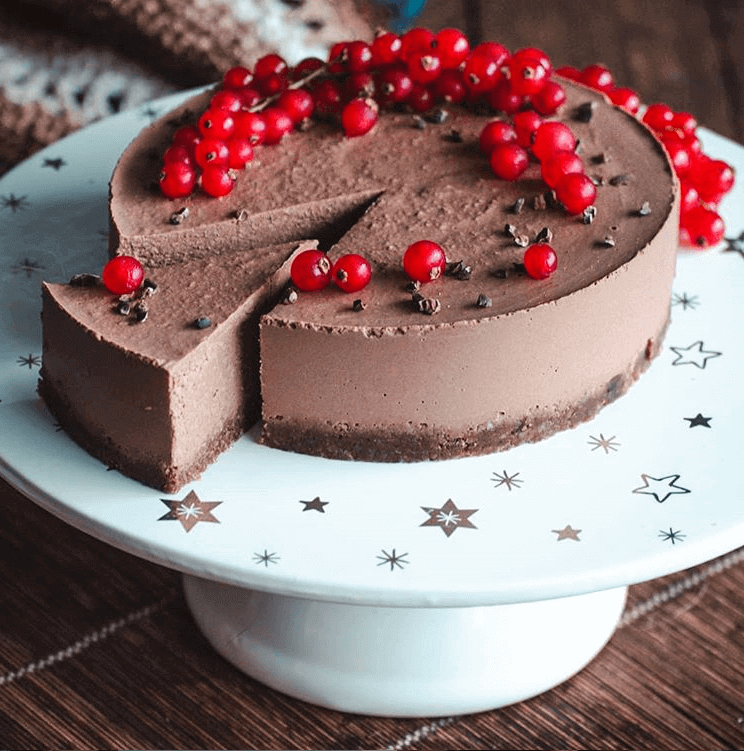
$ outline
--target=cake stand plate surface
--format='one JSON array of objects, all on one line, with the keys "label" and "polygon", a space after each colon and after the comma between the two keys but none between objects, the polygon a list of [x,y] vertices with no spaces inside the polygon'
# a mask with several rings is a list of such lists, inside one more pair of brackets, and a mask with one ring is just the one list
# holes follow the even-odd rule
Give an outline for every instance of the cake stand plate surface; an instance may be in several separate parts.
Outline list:
[{"label": "cake stand plate surface", "polygon": [[[744,317],[744,237],[741,212],[744,186],[737,185],[722,206],[728,239],[713,250],[679,253],[670,326],[661,354],[631,391],[587,423],[541,442],[482,457],[412,464],[354,463],[297,455],[258,445],[254,433],[244,436],[197,480],[171,496],[128,479],[89,456],[60,430],[35,392],[41,358],[40,280],[63,281],[80,272],[100,273],[107,258],[107,184],[118,156],[144,125],[182,101],[190,92],[103,120],[38,153],[0,181],[0,473],[36,503],[80,529],[128,552],[184,572],[185,593],[197,623],[217,650],[247,673],[287,693],[340,710],[389,715],[432,715],[476,711],[515,702],[558,684],[585,665],[611,636],[621,612],[627,585],[696,565],[744,544],[744,474],[741,470],[741,426],[744,422],[744,343],[739,326]],[[718,135],[703,130],[705,151],[744,172],[744,149]]]}]

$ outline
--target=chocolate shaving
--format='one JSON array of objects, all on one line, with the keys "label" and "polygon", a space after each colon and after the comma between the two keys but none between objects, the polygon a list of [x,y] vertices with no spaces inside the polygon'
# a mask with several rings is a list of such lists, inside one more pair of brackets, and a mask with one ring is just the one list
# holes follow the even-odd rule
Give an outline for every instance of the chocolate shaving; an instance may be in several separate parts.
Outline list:
[{"label": "chocolate shaving", "polygon": [[366,308],[366,304],[360,299],[355,299],[352,306],[352,310],[355,312],[361,312]]},{"label": "chocolate shaving", "polygon": [[505,234],[511,238],[515,238],[517,234],[517,229],[515,225],[507,223],[504,229]]},{"label": "chocolate shaving", "polygon": [[173,225],[178,225],[184,222],[188,217],[190,212],[188,207],[182,207],[182,208],[172,213],[169,219],[169,223]]},{"label": "chocolate shaving", "polygon": [[545,194],[541,193],[533,198],[533,208],[536,210],[543,210],[547,208],[547,200]]},{"label": "chocolate shaving", "polygon": [[200,316],[193,321],[193,326],[197,329],[202,330],[211,327],[213,321],[207,316]]},{"label": "chocolate shaving", "polygon": [[281,300],[281,304],[293,304],[297,302],[299,296],[297,289],[290,285],[286,287],[282,295]]},{"label": "chocolate shaving", "polygon": [[526,201],[524,197],[518,197],[512,207],[512,211],[516,214],[521,214],[523,210]]},{"label": "chocolate shaving", "polygon": [[631,176],[627,174],[621,174],[613,176],[609,180],[609,184],[612,186],[619,186],[628,184]]},{"label": "chocolate shaving", "polygon": [[81,273],[73,276],[69,281],[69,286],[80,287],[92,287],[97,285],[100,281],[100,276],[88,273]]},{"label": "chocolate shaving", "polygon": [[579,105],[574,112],[574,119],[579,122],[585,123],[589,123],[593,116],[596,105],[595,101],[588,101]]},{"label": "chocolate shaving", "polygon": [[472,272],[472,267],[466,264],[462,261],[448,263],[446,269],[445,273],[450,276],[463,281],[470,279]]},{"label": "chocolate shaving", "polygon": [[583,211],[582,216],[582,222],[587,225],[592,224],[597,215],[597,211],[596,206],[593,205],[588,207]]},{"label": "chocolate shaving", "polygon": [[519,247],[526,248],[530,243],[529,237],[525,234],[519,234],[514,239],[514,243]]},{"label": "chocolate shaving", "polygon": [[441,108],[437,108],[430,113],[428,113],[424,116],[427,121],[434,124],[442,124],[448,119],[449,115],[448,111]]},{"label": "chocolate shaving", "polygon": [[543,227],[536,236],[535,243],[550,243],[553,238],[553,232],[547,227]]},{"label": "chocolate shaving", "polygon": [[480,293],[476,301],[476,306],[479,308],[488,308],[492,306],[492,299],[483,293]]},{"label": "chocolate shaving", "polygon": [[638,211],[638,215],[644,217],[650,215],[652,212],[650,204],[648,201],[644,201],[639,210]]}]

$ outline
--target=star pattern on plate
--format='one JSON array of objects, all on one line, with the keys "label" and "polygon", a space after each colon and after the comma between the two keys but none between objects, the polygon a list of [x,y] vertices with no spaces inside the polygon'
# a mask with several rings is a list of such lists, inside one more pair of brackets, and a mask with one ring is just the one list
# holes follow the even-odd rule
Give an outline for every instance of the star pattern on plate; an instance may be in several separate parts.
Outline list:
[{"label": "star pattern on plate", "polygon": [[42,167],[48,167],[58,171],[67,164],[62,158],[58,157],[53,159],[45,158]]},{"label": "star pattern on plate", "polygon": [[258,565],[263,563],[266,568],[268,568],[269,563],[274,564],[278,564],[280,557],[276,552],[269,553],[265,548],[263,553],[254,553],[253,557],[254,563]]},{"label": "star pattern on plate", "polygon": [[166,521],[175,520],[179,521],[186,532],[190,532],[198,523],[203,522],[220,523],[218,519],[212,514],[212,510],[222,503],[218,502],[206,502],[201,500],[193,489],[182,500],[160,499],[169,509],[167,513],[158,519],[158,521]]},{"label": "star pattern on plate", "polygon": [[682,494],[687,494],[692,491],[676,484],[681,476],[677,474],[670,475],[658,478],[642,473],[641,478],[644,484],[631,492],[637,494],[644,494],[653,496],[658,503],[664,503],[671,495]]},{"label": "star pattern on plate", "polygon": [[501,474],[496,472],[492,473],[492,480],[494,483],[495,487],[499,487],[504,486],[510,491],[515,488],[518,489],[524,481],[519,476],[519,472],[514,473],[513,475],[509,475],[505,469]]},{"label": "star pattern on plate", "polygon": [[575,529],[569,524],[562,529],[555,529],[550,531],[557,534],[557,541],[569,539],[576,541],[580,541],[579,534],[583,531],[580,529]]},{"label": "star pattern on plate", "polygon": [[684,310],[697,308],[698,302],[698,296],[694,295],[690,296],[685,292],[681,294],[673,294],[672,301],[672,306],[679,306]]},{"label": "star pattern on plate", "polygon": [[705,350],[703,341],[697,341],[687,347],[669,347],[677,356],[672,365],[676,366],[681,365],[693,365],[701,369],[705,369],[708,360],[721,356],[723,353],[710,350]]},{"label": "star pattern on plate", "polygon": [[440,527],[447,537],[450,537],[457,528],[465,528],[478,529],[468,518],[478,511],[478,509],[459,509],[451,499],[448,499],[446,503],[440,508],[421,507],[423,511],[429,514],[429,518],[419,526],[424,527]]},{"label": "star pattern on plate", "polygon": [[711,428],[710,421],[714,418],[710,417],[704,417],[700,412],[696,416],[692,417],[686,417],[682,419],[689,422],[689,428],[700,426],[708,428]]},{"label": "star pattern on plate", "polygon": [[674,530],[670,527],[668,531],[660,530],[658,536],[664,541],[670,541],[673,545],[677,542],[682,542],[686,536],[679,530]]},{"label": "star pattern on plate", "polygon": [[27,355],[29,356],[19,356],[16,361],[19,366],[31,368],[40,366],[41,362],[40,356],[32,354]]},{"label": "star pattern on plate", "polygon": [[722,252],[736,252],[744,259],[744,232],[743,230],[737,238],[724,238],[726,245]]},{"label": "star pattern on plate", "polygon": [[377,564],[378,567],[389,563],[391,572],[397,567],[402,569],[404,565],[409,563],[411,561],[405,560],[408,554],[408,553],[397,554],[394,547],[390,553],[383,549],[381,551],[382,555],[375,556],[381,562]]},{"label": "star pattern on plate", "polygon": [[14,213],[20,210],[25,210],[30,205],[26,196],[17,197],[12,192],[7,196],[0,196],[0,209],[9,209]]},{"label": "star pattern on plate", "polygon": [[324,506],[330,502],[325,502],[321,501],[320,497],[316,496],[312,501],[308,501],[300,500],[299,503],[304,504],[304,508],[301,510],[304,512],[311,510],[317,511],[321,513],[325,513]]},{"label": "star pattern on plate", "polygon": [[616,452],[621,444],[615,440],[616,436],[612,436],[606,439],[601,432],[598,437],[590,436],[588,443],[592,446],[591,451],[594,451],[600,448],[604,450],[605,454],[609,454],[611,451]]}]

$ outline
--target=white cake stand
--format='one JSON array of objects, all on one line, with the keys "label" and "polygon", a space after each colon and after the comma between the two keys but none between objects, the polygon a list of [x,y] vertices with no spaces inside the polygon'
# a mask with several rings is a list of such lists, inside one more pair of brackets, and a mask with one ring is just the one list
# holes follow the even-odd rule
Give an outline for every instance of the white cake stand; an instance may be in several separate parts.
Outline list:
[{"label": "white cake stand", "polygon": [[[117,156],[144,123],[182,99],[171,97],[147,108],[103,120],[36,155],[0,180],[0,473],[35,502],[80,529],[119,548],[184,573],[184,587],[194,618],[216,650],[245,672],[286,693],[339,710],[393,716],[443,715],[485,710],[521,700],[557,685],[587,664],[611,636],[622,611],[627,586],[704,562],[744,544],[743,477],[739,470],[744,398],[740,385],[744,354],[739,324],[744,318],[744,247],[740,213],[742,189],[738,186],[725,204],[728,242],[708,252],[680,254],[671,325],[662,354],[630,393],[604,410],[595,420],[543,442],[484,457],[410,465],[349,463],[288,454],[258,445],[250,434],[241,440],[197,481],[171,497],[108,470],[60,432],[35,393],[40,361],[39,279],[64,280],[81,271],[99,272],[106,258],[107,182]],[[744,171],[743,148],[705,132],[706,150]]]}]

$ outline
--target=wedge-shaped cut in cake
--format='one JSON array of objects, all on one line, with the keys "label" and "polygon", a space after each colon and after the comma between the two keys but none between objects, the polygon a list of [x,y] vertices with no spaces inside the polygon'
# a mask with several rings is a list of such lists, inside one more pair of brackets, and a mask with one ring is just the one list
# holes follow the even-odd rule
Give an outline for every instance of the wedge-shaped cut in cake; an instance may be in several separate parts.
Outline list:
[{"label": "wedge-shaped cut in cake", "polygon": [[275,304],[289,277],[289,258],[297,246],[292,244],[158,268],[148,272],[148,285],[125,307],[96,279],[78,278],[70,284],[44,284],[43,293],[44,354],[39,389],[47,404],[68,433],[89,452],[110,466],[143,482],[171,492],[195,477],[260,417],[260,402],[257,372],[259,315]]}]

